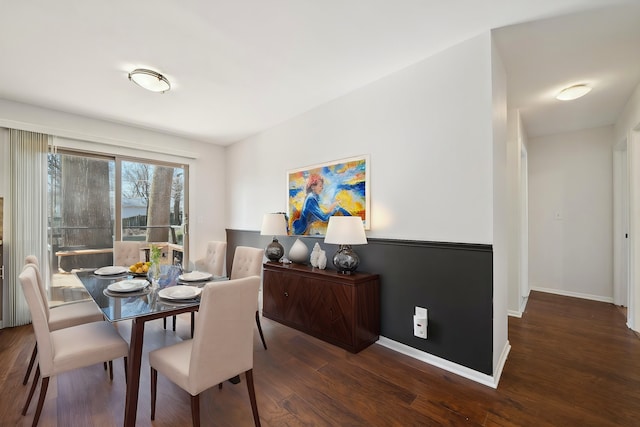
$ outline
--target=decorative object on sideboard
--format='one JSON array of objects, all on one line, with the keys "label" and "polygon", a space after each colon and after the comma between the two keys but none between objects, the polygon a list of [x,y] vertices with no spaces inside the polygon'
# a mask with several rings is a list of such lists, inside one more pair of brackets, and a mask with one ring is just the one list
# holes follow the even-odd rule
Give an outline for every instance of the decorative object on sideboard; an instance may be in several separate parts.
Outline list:
[{"label": "decorative object on sideboard", "polygon": [[285,215],[284,213],[269,213],[264,215],[261,228],[261,235],[273,235],[273,240],[265,249],[265,256],[271,261],[279,261],[284,255],[284,248],[278,241],[277,236],[282,235],[287,235],[287,227]]},{"label": "decorative object on sideboard", "polygon": [[319,243],[315,242],[313,249],[310,256],[310,264],[314,267],[318,268],[318,258],[320,254],[321,249]]},{"label": "decorative object on sideboard", "polygon": [[351,245],[367,244],[367,241],[362,219],[356,216],[332,216],[329,220],[326,234],[324,240],[325,243],[334,244],[338,244],[339,248],[333,258],[333,263],[339,273],[350,274],[357,269],[360,261],[358,255],[352,250]]},{"label": "decorative object on sideboard", "polygon": [[326,253],[324,250],[320,250],[320,252],[317,259],[317,268],[323,270],[326,268],[327,262],[327,258]]},{"label": "decorative object on sideboard", "polygon": [[291,247],[289,251],[289,257],[288,255],[289,260],[295,263],[305,265],[307,262],[307,257],[309,253],[308,248],[304,242],[299,239],[297,239]]}]

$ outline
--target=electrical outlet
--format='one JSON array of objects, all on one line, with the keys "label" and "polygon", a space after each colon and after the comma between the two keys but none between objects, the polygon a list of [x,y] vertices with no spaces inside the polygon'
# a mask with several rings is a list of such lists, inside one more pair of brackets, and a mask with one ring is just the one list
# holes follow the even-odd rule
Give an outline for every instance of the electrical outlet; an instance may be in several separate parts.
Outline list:
[{"label": "electrical outlet", "polygon": [[428,316],[426,308],[419,307],[415,306],[415,313],[413,317],[414,329],[414,336],[424,339],[427,339],[427,332]]}]

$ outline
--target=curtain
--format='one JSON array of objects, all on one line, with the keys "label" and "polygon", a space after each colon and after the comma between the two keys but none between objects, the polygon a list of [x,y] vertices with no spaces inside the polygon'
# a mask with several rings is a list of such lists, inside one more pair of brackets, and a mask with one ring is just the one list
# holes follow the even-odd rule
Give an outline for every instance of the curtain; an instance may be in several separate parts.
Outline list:
[{"label": "curtain", "polygon": [[46,281],[49,276],[47,254],[47,155],[49,135],[11,129],[10,134],[10,187],[8,204],[9,220],[9,229],[5,236],[4,244],[11,256],[5,266],[6,270],[7,308],[4,317],[4,326],[18,326],[30,323],[30,315],[18,277],[22,270],[25,257],[31,254],[38,257],[42,271],[42,278]]}]

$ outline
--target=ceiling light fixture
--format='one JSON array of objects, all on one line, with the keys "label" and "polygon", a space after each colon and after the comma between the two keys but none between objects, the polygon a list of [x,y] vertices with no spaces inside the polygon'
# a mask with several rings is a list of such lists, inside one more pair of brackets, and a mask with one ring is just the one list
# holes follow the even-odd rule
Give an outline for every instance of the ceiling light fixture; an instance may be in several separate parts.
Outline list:
[{"label": "ceiling light fixture", "polygon": [[566,88],[561,91],[556,95],[556,99],[564,101],[577,99],[585,95],[590,92],[592,88],[584,84],[577,84],[579,85],[574,85]]},{"label": "ceiling light fixture", "polygon": [[143,88],[153,92],[158,92],[163,93],[169,90],[171,86],[167,78],[160,73],[147,69],[136,69],[130,72],[128,76],[130,81],[131,81]]}]

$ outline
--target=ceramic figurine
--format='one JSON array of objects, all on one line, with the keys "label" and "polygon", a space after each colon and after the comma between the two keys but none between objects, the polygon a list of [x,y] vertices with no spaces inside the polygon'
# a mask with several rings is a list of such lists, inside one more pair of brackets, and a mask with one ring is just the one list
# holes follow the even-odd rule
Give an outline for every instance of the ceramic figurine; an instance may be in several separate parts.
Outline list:
[{"label": "ceramic figurine", "polygon": [[317,268],[318,266],[318,259],[321,249],[319,243],[316,242],[311,253],[310,258],[310,262],[312,266]]},{"label": "ceramic figurine", "polygon": [[326,252],[323,250],[321,250],[318,256],[318,268],[323,270],[326,268],[327,262]]}]

